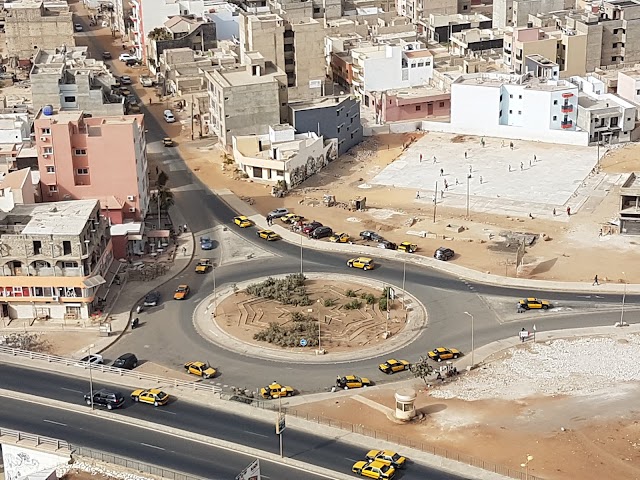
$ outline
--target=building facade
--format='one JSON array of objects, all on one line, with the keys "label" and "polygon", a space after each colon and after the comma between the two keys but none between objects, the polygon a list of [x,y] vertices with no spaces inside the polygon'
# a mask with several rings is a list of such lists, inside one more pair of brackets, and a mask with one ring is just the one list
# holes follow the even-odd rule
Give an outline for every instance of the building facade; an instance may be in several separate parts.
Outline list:
[{"label": "building facade", "polygon": [[144,116],[140,115],[86,118],[82,112],[58,112],[48,116],[41,111],[36,116],[34,127],[43,201],[48,202],[77,199],[99,199],[105,216],[114,224],[143,220],[149,208],[149,191]]},{"label": "building facade", "polygon": [[370,94],[369,104],[373,106],[376,118],[376,123],[383,124],[390,122],[408,121],[415,120],[448,119],[451,113],[451,94],[428,86],[399,90],[392,90]]},{"label": "building facade", "polygon": [[607,94],[597,95],[581,92],[578,99],[578,110],[577,123],[578,127],[589,133],[589,143],[594,145],[599,144],[610,144],[621,143],[630,141],[632,132],[635,128],[637,112],[636,106],[613,94]]},{"label": "building facade", "polygon": [[98,200],[80,200],[30,205],[17,205],[9,212],[0,213],[0,303],[2,316],[6,318],[24,318],[80,320],[89,318],[96,308],[96,291],[105,281],[104,277],[113,259],[108,223],[101,214]]},{"label": "building facade", "polygon": [[431,14],[429,17],[427,36],[430,41],[438,43],[446,43],[452,34],[460,32],[464,30],[475,28],[483,29],[492,28],[492,19],[480,14],[468,15],[460,14],[456,13],[451,15]]},{"label": "building facade", "polygon": [[500,29],[483,29],[473,28],[452,34],[450,38],[450,50],[452,54],[465,57],[470,56],[477,52],[490,51],[494,49],[502,50],[503,46],[503,31]]}]

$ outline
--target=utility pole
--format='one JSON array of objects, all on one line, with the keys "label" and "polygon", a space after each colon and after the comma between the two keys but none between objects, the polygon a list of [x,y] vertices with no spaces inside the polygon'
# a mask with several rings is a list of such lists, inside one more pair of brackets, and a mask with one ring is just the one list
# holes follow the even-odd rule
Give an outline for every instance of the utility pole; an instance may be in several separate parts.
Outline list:
[{"label": "utility pole", "polygon": [[467,220],[469,217],[469,210],[470,190],[470,181],[471,175],[467,173],[467,181],[466,200],[466,214]]},{"label": "utility pole", "polygon": [[194,96],[192,93],[191,100],[191,139],[193,142],[194,138]]},{"label": "utility pole", "polygon": [[437,202],[438,186],[438,182],[436,181],[435,185],[433,201],[434,205],[433,212],[433,223],[437,222],[436,221]]},{"label": "utility pole", "polygon": [[302,277],[303,275],[303,235],[301,231],[300,233],[300,273]]}]

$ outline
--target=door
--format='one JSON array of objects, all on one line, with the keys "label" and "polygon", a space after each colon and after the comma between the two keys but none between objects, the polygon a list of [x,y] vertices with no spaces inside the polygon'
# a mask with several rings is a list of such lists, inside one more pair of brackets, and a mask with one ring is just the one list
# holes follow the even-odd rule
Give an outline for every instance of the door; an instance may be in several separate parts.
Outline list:
[{"label": "door", "polygon": [[427,114],[428,116],[432,116],[433,114],[433,103],[428,103],[427,106]]}]

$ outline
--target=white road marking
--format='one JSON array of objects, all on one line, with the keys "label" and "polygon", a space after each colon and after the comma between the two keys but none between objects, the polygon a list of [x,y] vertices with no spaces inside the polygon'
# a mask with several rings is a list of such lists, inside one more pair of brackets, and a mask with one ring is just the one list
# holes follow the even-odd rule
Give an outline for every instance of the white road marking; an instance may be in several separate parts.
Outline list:
[{"label": "white road marking", "polygon": [[43,421],[49,423],[58,425],[67,427],[67,424],[66,424],[51,420],[43,419]]},{"label": "white road marking", "polygon": [[141,445],[151,448],[152,448],[164,451],[165,450],[164,448],[153,445],[148,444],[144,443],[141,443]]},{"label": "white road marking", "polygon": [[78,390],[66,388],[64,387],[59,387],[63,390],[76,393],[80,393],[81,394],[85,392],[83,392]]},{"label": "white road marking", "polygon": [[346,460],[351,461],[355,463],[356,462],[360,460],[357,460],[346,457],[345,458]]},{"label": "white road marking", "polygon": [[176,415],[176,413],[175,412],[171,412],[164,409],[159,409],[159,411],[163,413],[168,414]]},{"label": "white road marking", "polygon": [[247,433],[253,435],[262,437],[267,438],[269,437],[266,435],[261,434],[249,431],[244,431]]},{"label": "white road marking", "polygon": [[219,335],[217,333],[212,330],[208,330],[217,337]]}]

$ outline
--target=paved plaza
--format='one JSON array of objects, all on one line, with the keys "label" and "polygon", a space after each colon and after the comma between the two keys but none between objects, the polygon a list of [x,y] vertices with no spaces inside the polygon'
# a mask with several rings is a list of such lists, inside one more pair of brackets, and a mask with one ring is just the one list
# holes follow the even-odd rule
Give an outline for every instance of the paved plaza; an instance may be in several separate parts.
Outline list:
[{"label": "paved plaza", "polygon": [[[414,189],[421,202],[433,203],[434,192],[437,188],[437,204],[448,207],[466,209],[468,188],[470,211],[505,215],[547,217],[562,221],[567,220],[566,209],[570,206],[572,214],[578,212],[596,190],[602,190],[618,180],[619,176],[608,176],[604,174],[590,174],[597,162],[597,151],[595,147],[543,144],[532,142],[514,141],[512,150],[509,140],[484,137],[484,148],[479,137],[464,137],[429,133],[408,148],[399,158],[388,166],[372,180],[372,184]],[[604,155],[605,149],[599,152]]]}]

